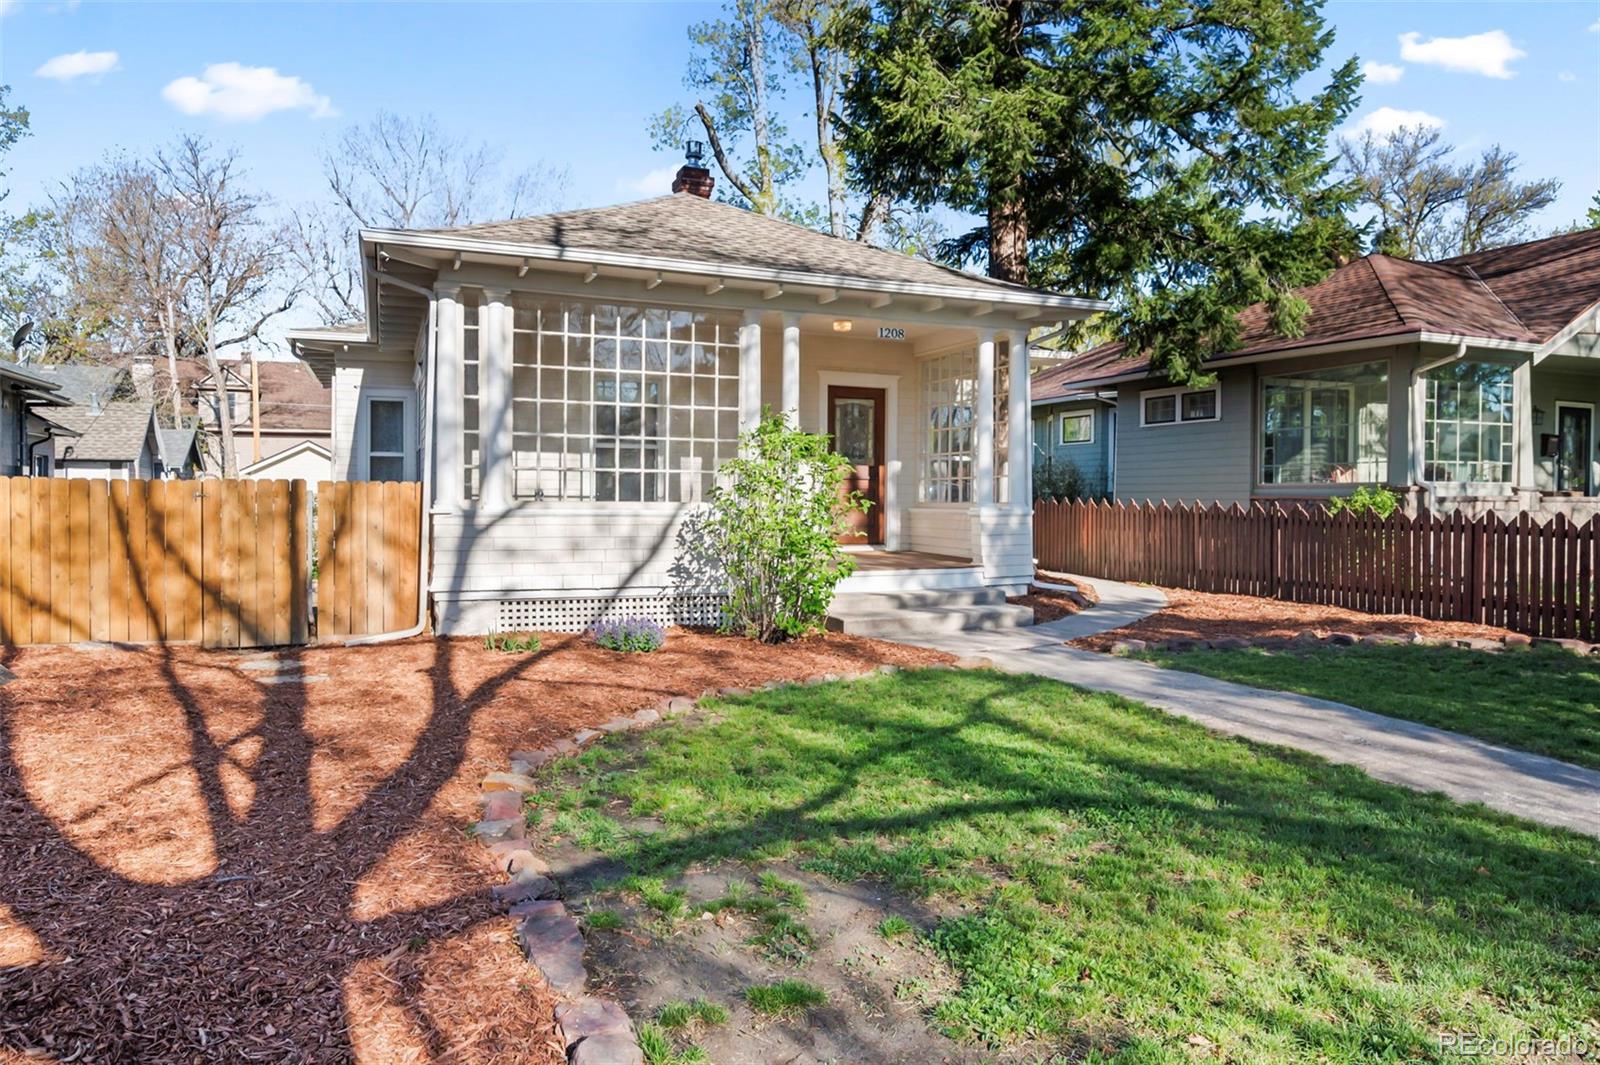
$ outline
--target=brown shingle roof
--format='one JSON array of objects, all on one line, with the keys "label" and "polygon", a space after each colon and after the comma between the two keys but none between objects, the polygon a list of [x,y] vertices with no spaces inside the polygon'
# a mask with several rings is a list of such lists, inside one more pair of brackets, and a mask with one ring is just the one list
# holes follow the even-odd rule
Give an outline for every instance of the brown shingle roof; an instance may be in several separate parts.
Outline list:
[{"label": "brown shingle roof", "polygon": [[[261,398],[261,427],[265,430],[301,431],[311,433],[331,431],[332,409],[331,389],[322,384],[303,361],[295,360],[263,360],[259,362]],[[179,363],[179,374],[185,399],[191,399],[197,384],[208,375],[204,362],[186,360]],[[222,361],[220,367],[224,374],[234,373],[248,386],[249,366],[241,360]]]},{"label": "brown shingle roof", "polygon": [[[1419,263],[1376,253],[1339,267],[1320,283],[1297,290],[1310,306],[1302,338],[1284,338],[1273,331],[1267,306],[1257,303],[1240,312],[1240,345],[1213,361],[1218,364],[1237,357],[1391,337],[1399,339],[1427,332],[1533,344],[1543,344],[1600,299],[1600,228],[1432,263]],[[1148,369],[1146,356],[1123,358],[1124,345],[1116,343],[1096,348],[1068,364],[1078,367],[1069,380],[1087,384]]]},{"label": "brown shingle roof", "polygon": [[984,288],[1015,293],[1034,292],[1025,286],[971,274],[852,240],[839,238],[772,217],[686,193],[678,193],[637,202],[443,229],[413,231],[417,233],[602,252],[619,252],[716,264],[724,263],[767,269],[812,272],[874,281]]}]

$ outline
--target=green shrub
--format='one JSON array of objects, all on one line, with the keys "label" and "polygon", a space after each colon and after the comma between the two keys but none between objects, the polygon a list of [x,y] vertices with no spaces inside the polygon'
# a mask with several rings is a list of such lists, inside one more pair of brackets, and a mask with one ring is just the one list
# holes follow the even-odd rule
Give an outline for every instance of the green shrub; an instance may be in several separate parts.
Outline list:
[{"label": "green shrub", "polygon": [[767,411],[758,427],[742,437],[740,455],[720,467],[721,484],[711,492],[711,506],[701,528],[707,553],[718,561],[728,594],[723,629],[769,643],[800,636],[821,629],[837,584],[853,571],[854,561],[840,549],[839,538],[848,532],[844,519],[850,510],[864,510],[867,504],[858,493],[844,494],[842,490],[850,469],[847,460],[829,450],[829,437],[798,431]]},{"label": "green shrub", "polygon": [[533,633],[490,633],[484,637],[484,649],[506,653],[537,653],[541,648],[541,641],[539,636]]},{"label": "green shrub", "polygon": [[1099,494],[1091,492],[1079,468],[1070,460],[1048,457],[1033,466],[1033,497],[1039,500],[1067,502],[1091,498]]},{"label": "green shrub", "polygon": [[1326,512],[1330,515],[1345,513],[1358,517],[1374,515],[1382,519],[1390,518],[1399,508],[1401,500],[1398,494],[1386,487],[1360,485],[1349,496],[1337,496],[1329,499],[1325,505]]}]

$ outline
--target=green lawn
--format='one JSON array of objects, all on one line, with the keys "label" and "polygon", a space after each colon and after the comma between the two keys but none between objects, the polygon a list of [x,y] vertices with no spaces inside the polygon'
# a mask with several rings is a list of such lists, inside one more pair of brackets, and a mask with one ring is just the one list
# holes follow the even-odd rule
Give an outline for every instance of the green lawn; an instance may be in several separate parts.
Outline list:
[{"label": "green lawn", "polygon": [[[783,858],[843,880],[881,876],[903,891],[978,903],[926,936],[961,979],[930,1020],[957,1037],[999,1046],[1032,1039],[1074,1048],[1074,1061],[1403,1062],[1445,1060],[1437,1035],[1458,1028],[1488,1037],[1600,1035],[1600,843],[1375,782],[1352,768],[1208,734],[1197,726],[1121,699],[992,672],[918,671],[847,684],[776,690],[718,702],[711,720],[667,727],[591,750],[540,796],[554,827],[617,858],[641,877],[713,860]],[[626,829],[603,811],[618,798],[632,815],[657,817],[665,827],[648,833]]]},{"label": "green lawn", "polygon": [[1283,690],[1329,699],[1378,713],[1450,729],[1513,748],[1552,756],[1576,764],[1600,769],[1600,657],[1585,657],[1556,648],[1495,652],[1410,645],[1355,646],[1282,650],[1162,652],[1142,656],[1159,664],[1258,687]]}]

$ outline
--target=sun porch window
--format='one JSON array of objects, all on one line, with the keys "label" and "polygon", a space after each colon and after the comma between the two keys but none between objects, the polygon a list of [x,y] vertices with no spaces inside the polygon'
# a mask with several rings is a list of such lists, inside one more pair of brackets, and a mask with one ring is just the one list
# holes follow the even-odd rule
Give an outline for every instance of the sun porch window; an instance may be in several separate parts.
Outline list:
[{"label": "sun porch window", "polygon": [[977,397],[976,352],[970,348],[935,356],[923,361],[920,368],[923,408],[927,421],[925,431],[922,500],[935,503],[967,503],[973,501],[975,414]]},{"label": "sun porch window", "polygon": [[1267,377],[1262,380],[1260,484],[1267,485],[1318,485],[1383,482],[1387,474],[1388,412],[1388,363],[1380,362]]},{"label": "sun porch window", "polygon": [[1457,362],[1426,374],[1424,408],[1424,480],[1436,483],[1510,483],[1514,464],[1513,367],[1493,362]]}]

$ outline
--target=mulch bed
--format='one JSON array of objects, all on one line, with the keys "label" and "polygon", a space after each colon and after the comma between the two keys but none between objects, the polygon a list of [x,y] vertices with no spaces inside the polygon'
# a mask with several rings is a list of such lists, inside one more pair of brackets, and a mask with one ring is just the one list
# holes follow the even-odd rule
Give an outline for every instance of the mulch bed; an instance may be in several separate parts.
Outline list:
[{"label": "mulch bed", "polygon": [[1336,631],[1357,636],[1374,635],[1408,636],[1412,634],[1439,639],[1502,639],[1509,630],[1467,623],[1436,621],[1408,615],[1373,615],[1336,607],[1301,604],[1256,597],[1197,592],[1183,589],[1162,588],[1170,603],[1166,608],[1136,623],[1071,642],[1072,646],[1104,652],[1119,640],[1138,639],[1150,642],[1175,639],[1201,640],[1234,635],[1245,639],[1292,638],[1308,630],[1324,637]]},{"label": "mulch bed", "polygon": [[0,1060],[31,1052],[60,1060],[164,1062],[206,1060],[561,1063],[548,994],[520,955],[509,922],[495,914],[488,888],[503,880],[462,830],[478,816],[477,781],[504,767],[509,749],[534,747],[670,696],[896,664],[910,666],[948,660],[936,652],[837,635],[772,648],[700,633],[674,632],[664,649],[649,655],[615,655],[568,636],[551,636],[537,656],[495,654],[475,640],[415,640],[374,647],[285,651],[323,682],[259,684],[236,667],[252,655],[186,648],[107,649],[29,648],[4,656],[19,678],[0,689]]}]

